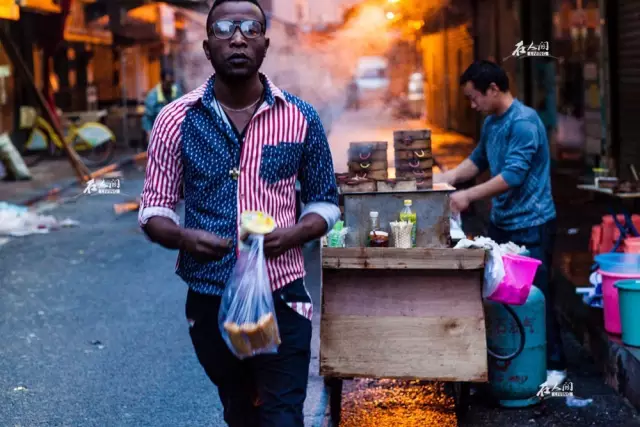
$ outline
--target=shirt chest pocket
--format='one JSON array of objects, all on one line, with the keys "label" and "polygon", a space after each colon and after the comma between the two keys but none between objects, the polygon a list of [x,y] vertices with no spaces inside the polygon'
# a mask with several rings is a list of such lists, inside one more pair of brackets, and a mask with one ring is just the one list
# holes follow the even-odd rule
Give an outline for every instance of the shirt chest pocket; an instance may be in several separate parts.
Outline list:
[{"label": "shirt chest pocket", "polygon": [[262,155],[260,167],[260,178],[269,184],[275,184],[281,181],[292,177],[297,174],[299,169],[303,150],[303,143],[299,142],[282,142],[277,145],[266,145],[262,147]]}]

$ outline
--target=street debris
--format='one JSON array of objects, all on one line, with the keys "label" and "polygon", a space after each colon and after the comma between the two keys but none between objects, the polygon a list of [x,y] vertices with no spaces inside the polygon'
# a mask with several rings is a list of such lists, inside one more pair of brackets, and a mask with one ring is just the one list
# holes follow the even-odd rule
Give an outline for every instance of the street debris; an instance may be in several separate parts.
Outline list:
[{"label": "street debris", "polygon": [[104,349],[104,346],[102,342],[98,340],[94,340],[90,342],[90,344],[96,347],[100,350]]},{"label": "street debris", "polygon": [[581,408],[586,407],[592,404],[593,403],[593,399],[589,398],[590,399],[583,399],[573,396],[567,396],[566,399],[566,403],[568,407]]},{"label": "street debris", "polygon": [[135,201],[127,202],[126,203],[114,204],[113,208],[116,215],[119,215],[130,212],[134,212],[138,211],[140,204],[140,202],[137,198]]},{"label": "street debris", "polygon": [[14,387],[13,390],[15,392],[24,392],[29,390],[26,387],[22,386],[16,386],[18,387]]},{"label": "street debris", "polygon": [[11,204],[4,202],[0,202],[0,235],[15,237],[20,237],[35,234],[44,234],[48,233],[52,230],[56,230],[61,228],[77,226],[78,222],[70,219],[66,219],[61,221],[52,216],[40,214],[25,207]]}]

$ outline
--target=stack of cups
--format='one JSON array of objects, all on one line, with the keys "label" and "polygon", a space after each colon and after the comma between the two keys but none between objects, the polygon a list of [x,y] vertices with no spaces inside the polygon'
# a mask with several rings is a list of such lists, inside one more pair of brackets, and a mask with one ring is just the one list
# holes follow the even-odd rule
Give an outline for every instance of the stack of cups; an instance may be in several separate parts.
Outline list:
[{"label": "stack of cups", "polygon": [[412,248],[412,231],[414,224],[410,222],[403,221],[399,222],[392,222],[390,223],[393,239],[394,247],[399,248]]}]

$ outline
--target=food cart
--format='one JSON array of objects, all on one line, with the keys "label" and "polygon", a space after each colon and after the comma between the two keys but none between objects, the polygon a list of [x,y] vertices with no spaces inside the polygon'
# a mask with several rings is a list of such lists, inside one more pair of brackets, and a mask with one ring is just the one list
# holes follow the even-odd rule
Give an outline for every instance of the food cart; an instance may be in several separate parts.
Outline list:
[{"label": "food cart", "polygon": [[[454,395],[458,414],[468,407],[470,383],[488,381],[487,347],[482,296],[482,284],[486,252],[482,249],[452,249],[450,236],[449,189],[406,191],[343,192],[345,226],[349,228],[344,247],[324,247],[322,251],[322,288],[320,342],[320,371],[329,389],[333,425],[339,424],[343,380],[357,378],[421,380],[447,382]],[[387,227],[391,221],[396,221],[404,199],[411,199],[417,215],[416,247],[408,249],[389,247],[378,248],[366,247],[367,227],[370,210],[379,212],[381,227]]]}]

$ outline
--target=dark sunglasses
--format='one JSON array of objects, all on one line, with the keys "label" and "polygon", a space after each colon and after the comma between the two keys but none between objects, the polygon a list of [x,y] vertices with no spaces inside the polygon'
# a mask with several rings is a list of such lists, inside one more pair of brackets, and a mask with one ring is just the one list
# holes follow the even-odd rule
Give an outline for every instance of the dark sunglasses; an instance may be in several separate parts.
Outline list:
[{"label": "dark sunglasses", "polygon": [[221,20],[214,22],[209,30],[209,34],[219,39],[230,39],[234,35],[236,30],[239,29],[244,37],[248,39],[255,39],[264,34],[263,24],[257,21],[253,20],[234,21],[228,20]]}]

